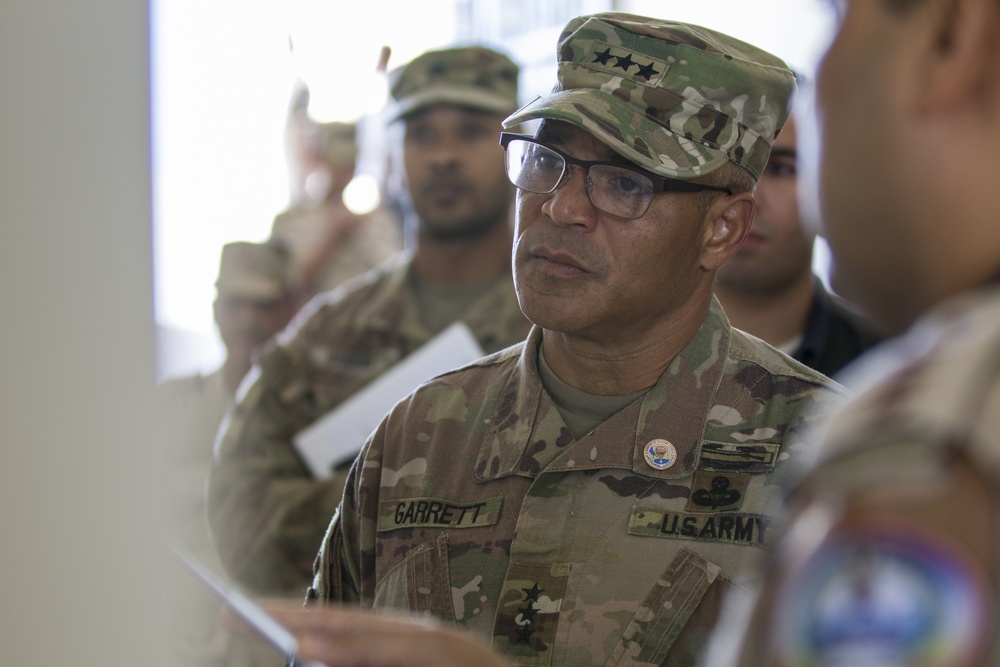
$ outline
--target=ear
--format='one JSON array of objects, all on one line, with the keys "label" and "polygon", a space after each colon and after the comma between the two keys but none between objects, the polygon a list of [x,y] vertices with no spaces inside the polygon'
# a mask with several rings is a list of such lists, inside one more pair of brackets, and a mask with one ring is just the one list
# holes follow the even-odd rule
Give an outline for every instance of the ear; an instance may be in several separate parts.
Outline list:
[{"label": "ear", "polygon": [[1000,36],[1000,7],[995,0],[936,0],[914,10],[917,20],[927,21],[930,29],[921,65],[922,71],[919,78],[923,81],[918,102],[920,110],[932,114],[951,110],[982,95],[984,91],[983,83],[993,79],[997,41]]},{"label": "ear", "polygon": [[756,200],[749,192],[740,192],[718,198],[713,204],[706,217],[706,234],[701,253],[700,266],[707,271],[714,271],[737,252],[750,230],[756,209]]}]

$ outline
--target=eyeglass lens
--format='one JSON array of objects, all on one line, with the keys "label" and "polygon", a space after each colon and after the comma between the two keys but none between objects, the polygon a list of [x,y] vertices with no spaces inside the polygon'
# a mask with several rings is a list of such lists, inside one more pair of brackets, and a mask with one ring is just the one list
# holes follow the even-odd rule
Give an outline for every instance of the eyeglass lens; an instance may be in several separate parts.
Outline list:
[{"label": "eyeglass lens", "polygon": [[[587,189],[591,202],[596,208],[617,217],[632,219],[640,217],[647,211],[655,193],[652,182],[640,173],[626,168],[603,164],[589,164],[581,160],[578,165],[587,169]],[[523,139],[513,139],[507,144],[506,159],[507,174],[511,182],[519,188],[534,193],[549,194],[559,187],[567,170],[567,159],[553,150],[534,142]]]}]

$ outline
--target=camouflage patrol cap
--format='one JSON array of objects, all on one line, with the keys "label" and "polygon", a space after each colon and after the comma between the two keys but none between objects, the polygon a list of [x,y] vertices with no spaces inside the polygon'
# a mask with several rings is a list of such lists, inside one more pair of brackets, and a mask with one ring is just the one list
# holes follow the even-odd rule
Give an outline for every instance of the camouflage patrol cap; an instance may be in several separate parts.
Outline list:
[{"label": "camouflage patrol cap", "polygon": [[496,113],[512,113],[518,106],[518,66],[507,56],[486,47],[468,46],[426,52],[389,74],[390,92],[394,101],[390,120],[394,121],[431,105],[445,103]]},{"label": "camouflage patrol cap", "polygon": [[759,178],[769,156],[772,141],[788,117],[791,96],[795,87],[793,74],[781,59],[742,41],[699,26],[620,13],[605,13],[575,18],[566,25],[558,45],[558,82],[551,94],[532,101],[504,121],[507,128],[527,120],[543,118],[566,121],[589,132],[635,164],[663,176],[686,179],[710,173],[730,160]]},{"label": "camouflage patrol cap", "polygon": [[290,256],[285,248],[271,244],[262,244],[239,241],[226,244],[222,249],[219,272],[216,287],[220,295],[225,294],[251,299],[281,299],[288,295],[289,285]]}]

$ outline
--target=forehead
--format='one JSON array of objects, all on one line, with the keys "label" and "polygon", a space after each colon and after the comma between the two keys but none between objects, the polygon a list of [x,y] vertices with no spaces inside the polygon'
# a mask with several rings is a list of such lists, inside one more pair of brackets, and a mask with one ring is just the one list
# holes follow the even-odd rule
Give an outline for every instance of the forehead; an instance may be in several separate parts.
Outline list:
[{"label": "forehead", "polygon": [[440,103],[424,107],[412,113],[408,114],[401,119],[404,127],[426,123],[441,122],[478,122],[494,124],[499,128],[505,115],[465,106],[446,103]]}]

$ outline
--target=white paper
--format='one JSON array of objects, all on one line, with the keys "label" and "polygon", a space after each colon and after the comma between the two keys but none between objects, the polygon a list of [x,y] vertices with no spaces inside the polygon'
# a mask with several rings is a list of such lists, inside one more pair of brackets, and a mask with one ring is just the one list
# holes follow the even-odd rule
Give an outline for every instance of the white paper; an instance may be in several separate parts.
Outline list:
[{"label": "white paper", "polygon": [[297,658],[299,647],[294,635],[257,604],[234,587],[226,583],[222,577],[213,572],[209,568],[189,554],[173,546],[168,546],[177,559],[204,585],[235,612],[281,654],[282,659],[293,658],[292,663],[295,667],[325,667],[321,663],[310,661],[302,661]]},{"label": "white paper", "polygon": [[329,477],[333,466],[356,455],[368,437],[394,405],[413,391],[421,383],[437,375],[475,360],[484,355],[478,343],[464,323],[456,322],[328,413],[295,436],[294,443],[300,455],[317,478]]}]

